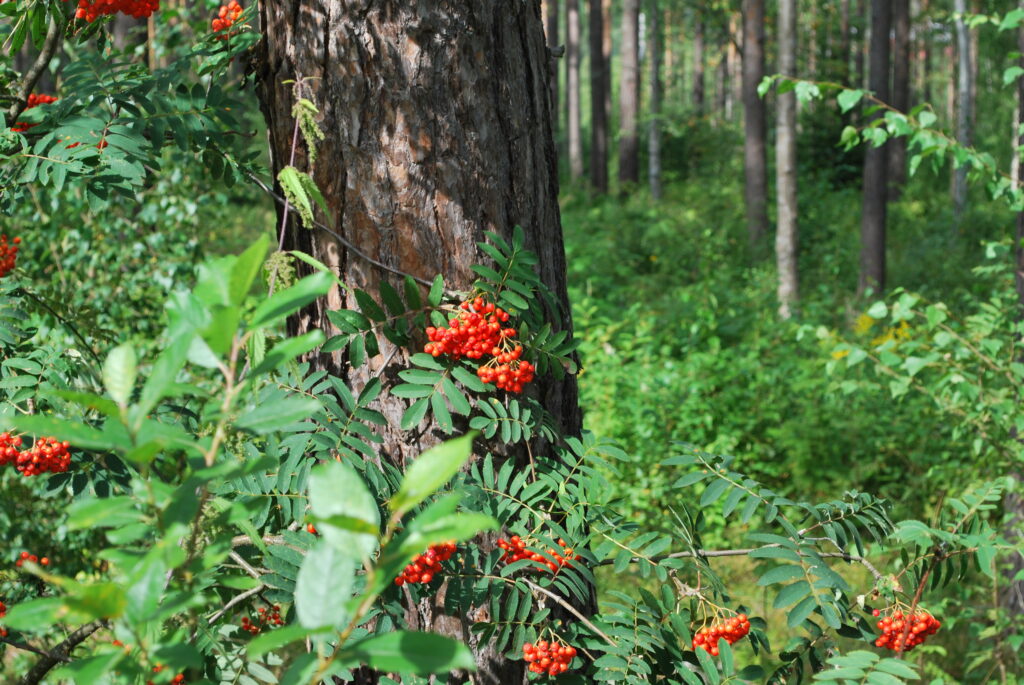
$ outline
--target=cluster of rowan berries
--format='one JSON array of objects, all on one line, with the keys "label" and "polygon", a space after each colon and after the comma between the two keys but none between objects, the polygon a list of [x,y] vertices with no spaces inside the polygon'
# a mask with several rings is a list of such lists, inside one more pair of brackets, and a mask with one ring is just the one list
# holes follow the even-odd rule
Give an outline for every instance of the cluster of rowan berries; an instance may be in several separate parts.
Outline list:
[{"label": "cluster of rowan berries", "polygon": [[549,642],[542,640],[535,644],[527,643],[523,645],[524,660],[530,664],[528,668],[530,672],[552,676],[556,676],[565,672],[578,652],[574,647],[553,641]]},{"label": "cluster of rowan berries", "polygon": [[[908,652],[925,641],[927,637],[935,634],[942,624],[926,611],[905,612],[898,610],[879,620],[876,625],[882,631],[882,635],[875,640],[875,645],[899,652]],[[881,615],[880,611],[876,609],[872,613],[877,617]],[[904,643],[904,632],[906,635]]]},{"label": "cluster of rowan berries", "polygon": [[23,443],[21,436],[15,436],[5,432],[0,434],[0,466],[14,464],[17,470],[27,477],[47,473],[61,473],[67,471],[70,464],[70,444],[66,441],[59,441],[52,437],[43,437],[37,438],[31,448],[24,450],[19,449]]},{"label": "cluster of rowan berries", "polygon": [[523,347],[513,341],[517,333],[516,328],[505,326],[511,316],[507,312],[480,296],[460,303],[460,311],[457,316],[449,320],[447,328],[426,327],[426,331],[429,341],[424,348],[425,352],[435,357],[447,355],[456,360],[463,357],[473,360],[490,359],[478,368],[477,374],[484,383],[493,383],[500,389],[517,393],[534,378],[535,368],[530,362],[521,359]]},{"label": "cluster of rowan berries", "polygon": [[263,607],[258,607],[255,622],[248,617],[241,618],[241,626],[243,630],[257,636],[267,625],[280,626],[284,624],[280,614],[280,609],[279,605],[274,605],[269,608]]},{"label": "cluster of rowan berries", "polygon": [[[59,98],[49,95],[32,93],[28,97],[25,109],[30,109],[40,105],[56,102]],[[38,124],[17,122],[11,128],[12,131],[19,132],[25,132]]]},{"label": "cluster of rowan berries", "polygon": [[535,562],[538,570],[546,569],[555,574],[564,566],[579,558],[578,554],[574,553],[573,549],[569,547],[564,539],[559,539],[557,543],[560,549],[550,548],[545,549],[546,555],[535,549],[528,547],[526,542],[519,535],[514,535],[507,541],[501,538],[497,542],[498,547],[505,551],[500,561],[510,564],[525,559],[529,559]]},{"label": "cluster of rowan berries", "polygon": [[[212,22],[212,28],[214,32],[221,32],[231,27],[239,18],[244,10],[236,0],[230,0],[230,2],[220,7],[216,18]],[[223,40],[227,39],[230,35],[234,35],[234,32],[217,36],[218,39]]]},{"label": "cluster of rowan berries", "polygon": [[394,581],[396,585],[401,586],[407,584],[421,583],[425,584],[429,583],[442,571],[441,562],[448,560],[456,550],[455,542],[447,542],[429,547],[425,553],[415,556],[412,561]]},{"label": "cluster of rowan berries", "polygon": [[40,559],[37,555],[31,554],[26,551],[22,551],[15,563],[15,567],[21,567],[26,560],[33,563],[38,563],[43,566],[48,566],[50,562],[49,558],[44,556]]},{"label": "cluster of rowan berries", "polygon": [[160,8],[159,0],[79,0],[75,15],[79,19],[83,19],[90,23],[102,16],[114,15],[118,12],[137,18],[147,18]]},{"label": "cluster of rowan berries", "polygon": [[[6,615],[7,609],[6,605],[0,600],[0,618],[2,618]],[[0,626],[0,637],[7,637],[8,633],[5,627]]]},{"label": "cluster of rowan berries", "polygon": [[730,646],[744,637],[749,633],[751,625],[746,614],[738,614],[730,619],[703,627],[698,631],[692,641],[693,649],[702,648],[713,656],[717,656],[719,652],[718,644],[720,639],[724,639]]},{"label": "cluster of rowan berries", "polygon": [[15,237],[9,241],[6,235],[0,234],[0,278],[2,278],[15,268],[17,255],[21,241],[20,237]]}]

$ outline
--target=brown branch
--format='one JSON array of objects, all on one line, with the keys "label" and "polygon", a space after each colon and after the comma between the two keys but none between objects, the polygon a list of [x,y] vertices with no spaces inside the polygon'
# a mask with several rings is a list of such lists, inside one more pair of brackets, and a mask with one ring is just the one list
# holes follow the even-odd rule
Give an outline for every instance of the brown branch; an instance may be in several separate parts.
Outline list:
[{"label": "brown branch", "polygon": [[5,113],[6,120],[8,127],[13,126],[19,115],[26,109],[28,97],[38,81],[57,48],[65,25],[52,17],[40,52],[35,61],[24,75],[15,93],[15,100]]},{"label": "brown branch", "polygon": [[613,647],[619,646],[579,611],[560,596],[526,579],[519,579],[525,584],[533,590],[541,593],[553,600],[574,615],[587,627]]},{"label": "brown branch", "polygon": [[76,647],[105,625],[105,621],[99,620],[82,626],[73,632],[35,664],[25,676],[19,681],[19,685],[38,685],[47,674],[51,670],[60,662],[67,661],[70,654]]},{"label": "brown branch", "polygon": [[[654,563],[668,559],[705,557],[704,558],[744,556],[758,549],[777,547],[781,545],[768,545],[760,548],[751,548],[716,550],[702,550],[679,552],[642,559],[634,556],[629,563],[637,563],[644,561]],[[872,575],[876,581],[884,577],[872,563],[862,556],[843,552],[819,552],[818,556],[825,558],[838,558],[850,562],[855,562],[864,566]],[[614,559],[606,559],[597,563],[598,566],[614,564]]]},{"label": "brown branch", "polygon": [[[0,637],[0,644],[6,644],[17,649],[34,653],[41,656],[47,657],[51,654],[45,650],[26,643],[20,642],[3,637]],[[70,660],[65,658],[63,661],[71,662]]]}]

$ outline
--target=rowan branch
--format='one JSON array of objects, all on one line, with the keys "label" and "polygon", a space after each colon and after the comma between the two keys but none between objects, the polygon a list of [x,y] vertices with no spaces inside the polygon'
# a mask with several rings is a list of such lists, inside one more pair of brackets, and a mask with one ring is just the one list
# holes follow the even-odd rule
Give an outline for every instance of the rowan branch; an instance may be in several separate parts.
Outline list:
[{"label": "rowan branch", "polygon": [[76,647],[105,625],[105,621],[99,620],[80,627],[47,653],[39,660],[19,682],[19,685],[38,685],[47,674],[51,670],[59,663],[69,661],[69,655]]},{"label": "rowan branch", "polygon": [[526,579],[518,579],[522,582],[535,591],[543,594],[553,600],[572,614],[597,635],[603,639],[614,648],[618,646],[614,641],[603,632],[579,611],[560,596]]},{"label": "rowan branch", "polygon": [[15,100],[5,113],[7,127],[13,126],[19,115],[26,109],[28,98],[56,50],[65,25],[52,17],[41,50],[35,61],[25,73],[15,92]]},{"label": "rowan branch", "polygon": [[[652,563],[669,559],[684,558],[707,558],[741,556],[745,556],[758,549],[777,547],[781,545],[766,545],[765,547],[755,548],[730,549],[718,550],[702,550],[678,552],[648,558],[632,557],[629,563],[638,563],[645,561]],[[818,556],[825,558],[838,558],[850,562],[862,564],[870,573],[876,581],[881,580],[885,577],[869,560],[862,556],[843,552],[819,552]],[[613,564],[615,560],[610,558],[598,562],[597,566]]]}]

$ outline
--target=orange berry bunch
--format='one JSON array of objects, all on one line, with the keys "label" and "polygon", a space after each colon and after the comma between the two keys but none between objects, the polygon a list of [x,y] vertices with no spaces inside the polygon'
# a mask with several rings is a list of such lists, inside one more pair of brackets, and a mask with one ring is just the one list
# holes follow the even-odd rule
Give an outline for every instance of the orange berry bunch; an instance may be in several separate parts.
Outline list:
[{"label": "orange berry bunch", "polygon": [[541,639],[536,644],[528,643],[523,645],[524,660],[530,664],[528,670],[534,673],[551,676],[557,676],[567,671],[571,662],[578,652],[574,647],[553,642],[549,643]]},{"label": "orange berry bunch", "polygon": [[[5,604],[0,600],[0,618],[2,618],[6,615],[7,609]],[[6,629],[0,626],[0,637],[7,637],[8,633]]]},{"label": "orange berry bunch", "polygon": [[548,548],[545,555],[538,551],[528,547],[526,541],[514,534],[509,541],[500,538],[497,542],[498,547],[506,551],[500,560],[509,564],[525,559],[529,559],[535,562],[538,570],[546,569],[552,573],[557,573],[560,569],[579,557],[567,544],[564,539],[559,539],[557,545],[562,549]]},{"label": "orange berry bunch", "polygon": [[421,583],[425,584],[429,583],[442,571],[441,562],[448,560],[456,550],[455,542],[448,542],[429,547],[425,553],[416,556],[412,561],[394,581],[396,585],[401,586],[407,584]]},{"label": "orange berry bunch", "polygon": [[[58,100],[58,98],[50,95],[31,93],[27,99],[26,109],[30,109],[43,104],[49,104]],[[11,128],[12,131],[19,132],[24,132],[38,124],[17,122]]]},{"label": "orange berry bunch", "polygon": [[112,15],[118,12],[137,18],[147,18],[160,8],[159,0],[79,0],[75,16],[90,23],[102,16]]},{"label": "orange berry bunch", "polygon": [[36,439],[33,445],[30,449],[19,452],[15,462],[17,470],[27,477],[47,473],[61,473],[67,471],[70,464],[69,442],[65,441],[59,441],[52,437],[41,437]]},{"label": "orange berry bunch", "polygon": [[479,360],[490,355],[489,360],[478,368],[477,374],[484,383],[494,383],[498,388],[511,392],[521,392],[523,386],[534,379],[535,368],[530,362],[520,359],[524,348],[512,340],[517,334],[516,328],[503,326],[510,318],[510,314],[478,295],[474,299],[461,302],[459,315],[449,320],[447,328],[426,327],[426,331],[429,341],[424,348],[425,352],[435,357],[445,354],[455,359],[465,357],[472,360]]},{"label": "orange berry bunch", "polygon": [[[942,624],[927,611],[921,610],[913,613],[897,611],[879,620],[876,625],[882,631],[882,635],[874,641],[876,646],[886,648],[898,652],[908,652],[925,641],[927,637],[935,634]],[[904,644],[904,631],[908,632]],[[878,616],[880,612],[875,610],[873,615]]]},{"label": "orange berry bunch", "polygon": [[38,563],[43,566],[49,566],[50,560],[45,556],[40,559],[35,555],[25,551],[23,551],[15,563],[15,567],[21,567],[26,560],[34,563]]},{"label": "orange berry bunch", "polygon": [[[214,32],[220,32],[232,26],[239,18],[243,12],[243,9],[236,0],[231,0],[228,4],[224,5],[219,8],[218,15],[212,22],[212,28]],[[218,36],[217,38],[221,40],[227,39],[231,33]]]},{"label": "orange berry bunch", "polygon": [[750,623],[746,614],[739,614],[729,619],[701,628],[696,634],[692,641],[693,649],[702,648],[713,656],[717,656],[719,652],[718,644],[720,639],[724,639],[730,646],[747,635],[750,629]]},{"label": "orange berry bunch", "polygon": [[279,605],[273,605],[269,610],[265,607],[258,607],[256,619],[254,622],[247,617],[241,618],[241,626],[243,630],[254,635],[259,634],[263,629],[269,625],[279,626],[283,625],[283,621],[280,615],[280,609]]}]

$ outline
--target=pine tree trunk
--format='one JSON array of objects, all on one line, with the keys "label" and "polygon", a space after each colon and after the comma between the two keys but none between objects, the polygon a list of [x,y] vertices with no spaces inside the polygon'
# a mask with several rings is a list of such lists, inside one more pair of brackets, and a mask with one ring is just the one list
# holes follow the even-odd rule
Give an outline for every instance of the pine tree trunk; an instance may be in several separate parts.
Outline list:
[{"label": "pine tree trunk", "polygon": [[727,62],[729,89],[726,94],[725,109],[725,118],[731,122],[734,118],[736,103],[742,101],[742,79],[741,74],[742,70],[740,54],[738,47],[740,28],[735,14],[731,14],[729,18],[728,33],[726,38],[727,42]]},{"label": "pine tree trunk", "polygon": [[[910,108],[910,70],[911,62],[910,39],[910,13],[909,0],[892,0],[892,19],[894,31],[893,58],[893,81],[892,104],[895,109],[901,112],[907,112]],[[889,201],[897,200],[906,181],[907,167],[907,137],[897,137],[889,142]]]},{"label": "pine tree trunk", "polygon": [[570,175],[573,180],[582,178],[584,171],[584,161],[581,122],[580,67],[581,58],[580,51],[580,31],[579,0],[566,0],[567,13],[567,60],[566,64],[567,76],[566,81],[568,118],[567,127]]},{"label": "pine tree trunk", "polygon": [[[973,104],[972,91],[973,72],[971,66],[970,41],[965,19],[966,9],[966,0],[954,0],[955,21],[957,44],[957,101],[956,120],[957,142],[962,146],[971,146],[971,125]],[[967,166],[962,166],[954,171],[953,201],[955,214],[958,218],[965,211],[967,202]]]},{"label": "pine tree trunk", "polygon": [[931,82],[931,51],[930,32],[927,28],[929,20],[929,0],[921,0],[921,14],[923,18],[920,31],[921,37],[921,79],[922,83],[921,88],[921,97],[923,102],[932,103],[933,99],[933,94]]},{"label": "pine tree trunk", "polygon": [[[887,151],[884,145],[880,147],[869,146],[865,154],[863,173],[863,192],[859,293],[871,288],[877,293],[884,289],[886,268],[885,259],[887,208]],[[871,0],[871,28],[869,78],[869,87],[883,103],[889,101],[889,41],[891,13],[888,0]],[[876,112],[871,118],[879,118],[882,113]]]},{"label": "pine tree trunk", "polygon": [[[784,320],[790,318],[798,296],[797,251],[798,247],[797,164],[796,96],[794,91],[778,94],[777,105],[776,162],[777,206],[776,260],[779,280],[778,285],[779,313]],[[796,76],[797,22],[797,0],[779,0],[778,37],[780,74]]]},{"label": "pine tree trunk", "polygon": [[728,64],[728,53],[727,48],[723,48],[720,55],[718,63],[715,70],[715,109],[718,115],[720,121],[728,121],[730,109],[729,107]]},{"label": "pine tree trunk", "polygon": [[851,43],[850,24],[850,0],[840,0],[839,19],[839,40],[838,59],[839,67],[837,75],[839,82],[845,84],[848,82],[850,74],[850,47]]},{"label": "pine tree trunk", "polygon": [[620,183],[636,183],[638,179],[638,170],[639,58],[639,0],[624,0],[622,16],[622,47],[620,60],[618,174]]},{"label": "pine tree trunk", "polygon": [[867,44],[868,24],[866,0],[856,0],[856,37],[853,43],[854,79],[853,87],[862,88],[865,84],[865,52]]},{"label": "pine tree trunk", "polygon": [[659,24],[659,0],[648,0],[649,10],[649,43],[650,81],[650,113],[648,125],[648,178],[650,191],[653,199],[657,201],[661,199],[662,193],[661,170],[661,112],[662,90],[661,57],[662,30]]},{"label": "pine tree trunk", "polygon": [[559,32],[560,6],[561,0],[548,0],[545,7],[546,27],[545,32],[548,46],[552,51],[550,62],[550,79],[552,126],[554,137],[558,139],[559,117],[559,94],[558,61],[555,55],[559,47]]},{"label": "pine tree trunk", "polygon": [[612,63],[612,0],[602,0],[602,50],[604,70],[604,120],[609,131],[612,120],[612,100],[613,86]]},{"label": "pine tree trunk", "polygon": [[608,129],[606,103],[607,91],[606,73],[603,43],[604,30],[603,23],[602,0],[589,0],[588,12],[591,97],[591,130],[590,175],[591,184],[599,193],[608,193]]},{"label": "pine tree trunk", "polygon": [[704,26],[702,18],[698,15],[695,20],[692,46],[693,52],[693,73],[692,100],[694,108],[698,115],[703,114],[705,105],[705,67],[704,44]]},{"label": "pine tree trunk", "polygon": [[[265,37],[258,49],[258,92],[269,131],[271,163],[275,173],[289,163],[293,150],[293,87],[285,82],[302,78],[306,96],[316,104],[325,139],[320,143],[314,176],[330,210],[318,218],[368,256],[390,267],[426,280],[441,272],[452,288],[465,289],[475,277],[469,266],[484,259],[475,246],[487,229],[509,237],[515,224],[523,226],[529,248],[539,255],[538,271],[561,304],[561,327],[571,327],[565,283],[566,268],[559,214],[556,154],[552,137],[547,58],[539,3],[522,0],[464,0],[426,6],[391,0],[263,0],[258,7]],[[501,685],[525,682],[524,662],[505,658],[470,632],[468,616],[445,616],[440,602],[406,607],[411,625],[461,639],[473,648],[479,670],[471,676],[474,684]],[[391,274],[370,263],[326,232],[306,229],[293,222],[287,228],[285,247],[305,251],[334,269],[346,284],[375,293],[384,278],[401,285]],[[375,407],[390,421],[380,432],[379,456],[400,467],[439,439],[439,430],[427,420],[414,432],[397,428],[407,402],[387,394]],[[407,353],[382,340],[382,354],[354,369],[341,351],[313,358],[313,364],[347,380],[357,393],[372,373],[391,380],[406,364]],[[575,378],[544,382],[534,388],[543,404],[571,435],[581,429]],[[327,311],[357,304],[338,288],[288,323],[294,335],[314,327],[333,332]],[[298,168],[308,167],[308,152],[300,142],[294,158]],[[454,677],[448,682],[469,682],[467,677]],[[358,683],[375,682],[370,675]]]},{"label": "pine tree trunk", "polygon": [[766,153],[766,110],[764,100],[758,95],[758,87],[764,76],[765,70],[764,43],[764,23],[765,19],[764,0],[744,0],[743,76],[742,81],[745,137],[744,143],[745,196],[748,236],[751,246],[757,246],[763,242],[768,230],[768,222],[766,202],[767,188]]}]

